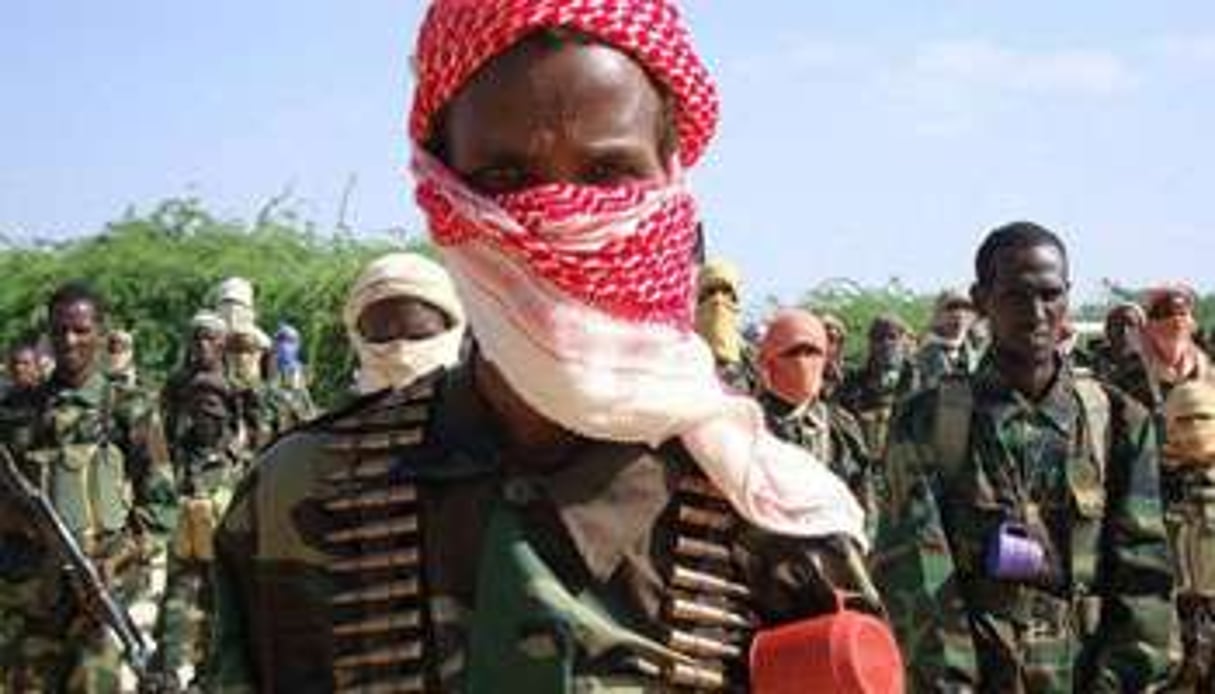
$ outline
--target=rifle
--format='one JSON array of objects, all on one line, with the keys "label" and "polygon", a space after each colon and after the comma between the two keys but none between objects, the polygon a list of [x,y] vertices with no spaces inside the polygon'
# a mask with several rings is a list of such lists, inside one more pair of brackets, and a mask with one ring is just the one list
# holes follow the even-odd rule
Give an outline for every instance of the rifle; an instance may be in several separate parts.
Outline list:
[{"label": "rifle", "polygon": [[5,447],[0,447],[0,496],[9,496],[29,511],[31,522],[48,544],[48,548],[74,585],[84,612],[99,624],[111,630],[121,643],[124,659],[141,683],[151,683],[157,680],[150,668],[151,654],[146,642],[127,611],[104,584],[95,566],[83,552],[43,491],[32,484],[18,468],[12,456]]}]

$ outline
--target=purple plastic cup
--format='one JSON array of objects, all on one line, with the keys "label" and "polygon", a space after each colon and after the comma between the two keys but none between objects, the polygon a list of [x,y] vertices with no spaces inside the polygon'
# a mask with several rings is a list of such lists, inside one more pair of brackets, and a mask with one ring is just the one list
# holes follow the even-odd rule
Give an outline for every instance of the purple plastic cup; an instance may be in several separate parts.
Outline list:
[{"label": "purple plastic cup", "polygon": [[1039,542],[1031,536],[1025,526],[1018,522],[1006,521],[1000,525],[994,538],[989,544],[986,556],[986,565],[988,576],[999,580],[1022,581],[1032,580],[1041,577],[1045,571],[1045,551]]}]

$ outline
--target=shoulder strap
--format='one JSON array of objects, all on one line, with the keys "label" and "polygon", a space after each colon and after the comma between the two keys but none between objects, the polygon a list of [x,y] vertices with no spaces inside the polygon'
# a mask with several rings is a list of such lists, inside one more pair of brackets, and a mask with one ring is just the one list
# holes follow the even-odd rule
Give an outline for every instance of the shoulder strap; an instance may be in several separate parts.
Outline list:
[{"label": "shoulder strap", "polygon": [[937,463],[944,479],[949,479],[961,468],[967,458],[974,401],[973,393],[967,378],[951,375],[941,379],[937,392],[936,414],[933,425],[933,444],[939,459]]},{"label": "shoulder strap", "polygon": [[1088,442],[1103,480],[1109,452],[1110,404],[1108,395],[1102,385],[1091,376],[1081,375],[1075,379],[1075,389],[1083,411]]}]

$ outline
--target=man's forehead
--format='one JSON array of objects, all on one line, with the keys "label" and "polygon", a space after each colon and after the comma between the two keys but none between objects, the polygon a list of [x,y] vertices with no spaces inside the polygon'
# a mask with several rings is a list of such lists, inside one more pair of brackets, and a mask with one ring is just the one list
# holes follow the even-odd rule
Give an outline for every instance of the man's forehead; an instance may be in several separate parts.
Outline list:
[{"label": "man's forehead", "polygon": [[1003,284],[1062,285],[1066,285],[1068,271],[1065,258],[1060,250],[1051,244],[1040,244],[1032,246],[1007,248],[999,252],[995,259],[995,282]]}]

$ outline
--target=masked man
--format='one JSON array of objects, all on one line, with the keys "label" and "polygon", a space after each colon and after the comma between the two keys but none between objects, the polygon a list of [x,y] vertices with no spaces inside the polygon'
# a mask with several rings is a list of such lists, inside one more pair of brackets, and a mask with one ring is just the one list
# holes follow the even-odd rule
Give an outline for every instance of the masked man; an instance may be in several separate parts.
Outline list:
[{"label": "masked man", "polygon": [[864,432],[868,449],[880,458],[885,451],[887,432],[894,408],[898,400],[915,389],[915,371],[909,356],[910,329],[896,316],[880,316],[871,323],[868,335],[868,356],[864,366],[848,374],[836,398],[841,405],[856,416]]},{"label": "masked man", "polygon": [[221,654],[218,686],[277,691],[384,690],[494,692],[568,692],[600,689],[743,688],[750,674],[744,647],[754,633],[830,609],[832,577],[862,589],[863,514],[845,485],[820,462],[767,434],[756,401],[727,393],[715,376],[713,356],[693,331],[695,204],[681,172],[699,160],[715,127],[717,106],[713,88],[672,3],[665,0],[436,0],[429,9],[415,52],[417,83],[411,119],[417,198],[463,304],[477,344],[466,368],[436,371],[403,390],[383,390],[280,441],[256,467],[223,522],[217,541]]},{"label": "masked man", "polygon": [[343,316],[348,336],[359,360],[357,388],[360,393],[367,394],[390,388],[403,388],[438,369],[452,367],[460,361],[466,326],[464,312],[447,272],[438,264],[421,255],[405,253],[397,253],[381,257],[367,266],[351,288]]},{"label": "masked man", "polygon": [[705,263],[700,269],[698,280],[696,331],[707,343],[714,356],[719,376],[726,385],[741,393],[754,392],[755,376],[749,348],[740,329],[741,299],[741,278],[736,268],[725,260],[715,259]]},{"label": "masked man", "polygon": [[315,416],[316,408],[308,389],[305,365],[302,358],[302,339],[298,330],[290,324],[282,323],[275,333],[273,340],[273,358],[270,364],[273,376],[269,383],[281,396],[298,421],[304,421]]},{"label": "masked man", "polygon": [[970,373],[978,363],[978,357],[969,340],[971,328],[976,318],[974,308],[969,298],[964,293],[956,291],[945,291],[937,299],[930,331],[916,355],[915,362],[918,381],[917,386],[924,388],[933,386],[947,375]]},{"label": "masked man", "polygon": [[1172,622],[1169,554],[1158,495],[1158,466],[1151,419],[1144,409],[1123,393],[1074,372],[1057,345],[1068,310],[1069,273],[1066,249],[1059,237],[1036,224],[1019,222],[994,230],[976,254],[975,304],[990,322],[993,342],[974,375],[950,377],[903,403],[892,429],[886,468],[889,498],[880,516],[874,564],[910,666],[912,691],[1047,692],[1144,692],[1160,684],[1167,672],[1167,650]]},{"label": "masked man", "polygon": [[134,335],[130,332],[125,330],[111,330],[107,335],[106,348],[107,376],[125,385],[132,386],[137,385],[137,371],[135,361]]},{"label": "masked man", "polygon": [[1215,691],[1215,525],[1210,520],[1215,517],[1215,383],[1209,380],[1193,380],[1174,387],[1166,400],[1164,414],[1167,438],[1162,450],[1162,464],[1167,474],[1183,480],[1177,496],[1169,501],[1168,523],[1177,579],[1177,607],[1182,629],[1183,659],[1175,683],[1180,691]]},{"label": "masked man", "polygon": [[760,345],[758,361],[762,393],[759,399],[764,408],[769,428],[780,438],[805,448],[817,458],[826,462],[839,477],[844,480],[865,509],[871,530],[875,516],[872,461],[860,427],[852,415],[841,407],[825,401],[821,398],[828,345],[825,327],[815,315],[796,309],[785,309],[778,312],[769,322]]}]

